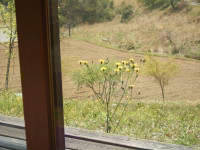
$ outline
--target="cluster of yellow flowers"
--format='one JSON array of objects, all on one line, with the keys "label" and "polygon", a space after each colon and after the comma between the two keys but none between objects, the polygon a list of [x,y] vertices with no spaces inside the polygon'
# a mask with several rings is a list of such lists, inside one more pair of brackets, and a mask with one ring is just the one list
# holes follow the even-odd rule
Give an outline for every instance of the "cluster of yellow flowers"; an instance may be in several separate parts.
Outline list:
[{"label": "cluster of yellow flowers", "polygon": [[[137,73],[139,72],[139,68],[137,64],[135,62],[133,58],[130,58],[129,61],[126,61],[124,60],[120,62],[116,62],[115,64],[116,68],[114,70],[115,73],[119,73],[124,70],[126,72],[131,72],[131,70],[135,71]],[[88,61],[84,61],[83,60],[79,61],[80,66],[81,65],[85,65],[88,66]],[[104,66],[99,69],[103,72],[104,72],[108,69],[106,68],[108,67]],[[105,64],[105,60],[104,59],[100,59],[99,62],[101,64]]]},{"label": "cluster of yellow flowers", "polygon": [[88,61],[84,61],[82,60],[78,62],[80,63],[78,64],[83,65],[88,65]]},{"label": "cluster of yellow flowers", "polygon": [[139,68],[137,64],[135,62],[134,64],[134,59],[132,58],[130,59],[129,60],[129,61],[122,60],[124,61],[120,62],[122,63],[118,62],[114,65],[118,68],[114,69],[114,72],[118,73],[119,72],[123,70],[123,68],[126,72],[130,72],[131,70],[131,69],[136,71],[137,74],[139,72]]}]

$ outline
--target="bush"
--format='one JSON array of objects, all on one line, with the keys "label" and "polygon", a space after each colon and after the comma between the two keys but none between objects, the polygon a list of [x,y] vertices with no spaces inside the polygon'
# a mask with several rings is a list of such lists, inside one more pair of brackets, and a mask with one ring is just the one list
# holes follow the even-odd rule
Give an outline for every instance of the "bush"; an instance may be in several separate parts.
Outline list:
[{"label": "bush", "polygon": [[135,41],[129,40],[122,40],[124,41],[120,41],[118,47],[121,49],[131,50],[135,50],[137,48],[136,43]]},{"label": "bush", "polygon": [[132,5],[126,5],[124,1],[121,6],[120,5],[120,9],[119,7],[117,11],[121,16],[121,21],[122,23],[126,23],[132,19],[134,14],[134,9]]},{"label": "bush", "polygon": [[165,86],[168,85],[169,81],[172,77],[174,77],[178,70],[178,66],[173,62],[170,61],[166,62],[162,62],[155,59],[151,56],[147,56],[145,60],[146,60],[145,66],[144,69],[145,74],[152,77],[156,80],[159,85],[161,89],[163,101],[165,100]]},{"label": "bush", "polygon": [[[101,104],[105,106],[106,114],[106,132],[108,133],[114,130],[118,127],[118,125],[126,110],[128,103],[132,98],[133,88],[135,82],[138,77],[139,69],[133,59],[131,59],[127,61],[118,62],[114,64],[109,62],[109,60],[105,60],[101,59],[100,61],[99,59],[99,64],[93,64],[95,63],[90,64],[89,65],[87,61],[80,61],[80,65],[82,65],[82,68],[74,73],[73,78],[76,83],[78,87],[83,86],[85,86],[91,89],[94,94],[96,98]],[[122,110],[120,119],[116,119],[116,114],[119,110],[119,107],[121,111]],[[116,125],[112,129],[111,123]],[[114,101],[118,105],[112,105]],[[116,122],[118,123],[113,123]]]},{"label": "bush", "polygon": [[200,60],[200,52],[191,52],[185,55],[186,58],[190,58]]},{"label": "bush", "polygon": [[59,16],[61,19],[61,23],[62,25],[67,24],[74,24],[87,23],[91,23],[107,21],[112,20],[114,17],[114,5],[112,0],[64,0],[59,3]]}]

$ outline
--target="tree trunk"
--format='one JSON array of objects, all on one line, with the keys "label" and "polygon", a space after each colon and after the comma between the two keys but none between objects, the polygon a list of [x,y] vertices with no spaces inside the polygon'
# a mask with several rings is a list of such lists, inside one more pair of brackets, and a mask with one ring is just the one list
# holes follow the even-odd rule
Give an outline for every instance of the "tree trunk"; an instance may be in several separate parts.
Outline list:
[{"label": "tree trunk", "polygon": [[174,0],[170,0],[170,3],[173,9],[175,9]]},{"label": "tree trunk", "polygon": [[9,47],[9,54],[7,64],[6,78],[5,81],[5,89],[8,90],[9,81],[10,67],[11,60],[13,52],[14,42],[15,38],[11,37],[10,36]]},{"label": "tree trunk", "polygon": [[69,24],[68,27],[69,33],[69,37],[71,37],[71,24]]},{"label": "tree trunk", "polygon": [[163,102],[165,101],[165,97],[164,84],[163,86],[162,81],[160,81],[160,86],[162,94]]}]

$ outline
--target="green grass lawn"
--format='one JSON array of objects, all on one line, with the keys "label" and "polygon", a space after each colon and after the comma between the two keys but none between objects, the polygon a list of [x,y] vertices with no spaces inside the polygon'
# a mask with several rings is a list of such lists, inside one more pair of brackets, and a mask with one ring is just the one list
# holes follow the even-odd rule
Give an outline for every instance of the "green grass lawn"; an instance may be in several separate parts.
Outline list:
[{"label": "green grass lawn", "polygon": [[[162,142],[178,144],[187,145],[187,146],[198,145],[200,144],[200,104],[190,104],[182,102],[167,102],[164,104],[161,102],[139,102],[133,100],[128,106],[125,114],[121,118],[120,116],[121,112],[117,112],[115,118],[116,122],[113,122],[111,126],[113,134],[114,129],[116,134],[127,135],[132,137],[136,139],[143,139],[154,140]],[[98,130],[105,131],[106,112],[103,105],[97,101],[85,100],[81,101],[73,100],[64,100],[64,115],[65,125],[93,130]],[[4,93],[6,92],[0,94],[0,114],[12,116],[22,117],[23,115],[22,100],[11,93]],[[115,125],[120,118],[121,120],[117,127]],[[111,105],[115,105],[114,103]]]}]

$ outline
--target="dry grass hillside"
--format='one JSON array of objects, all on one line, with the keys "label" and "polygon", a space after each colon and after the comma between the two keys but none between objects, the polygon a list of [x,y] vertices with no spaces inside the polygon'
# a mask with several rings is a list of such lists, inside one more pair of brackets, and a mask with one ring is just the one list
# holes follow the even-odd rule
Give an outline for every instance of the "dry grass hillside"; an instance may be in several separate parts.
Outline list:
[{"label": "dry grass hillside", "polygon": [[[143,5],[134,0],[126,0],[125,3],[133,5],[134,9],[134,16],[129,23],[120,23],[120,16],[118,16],[111,22],[88,25],[82,25],[73,29],[73,38],[82,40],[86,41],[102,46],[117,49],[130,50],[138,52],[150,51],[157,54],[166,55],[174,55],[192,57],[197,56],[200,60],[200,6],[192,6],[185,2],[180,2],[176,11],[169,8],[163,10],[159,9],[150,10],[146,9]],[[120,7],[120,5],[123,0],[116,0],[115,3],[116,7]]]}]

